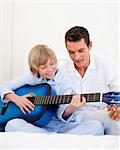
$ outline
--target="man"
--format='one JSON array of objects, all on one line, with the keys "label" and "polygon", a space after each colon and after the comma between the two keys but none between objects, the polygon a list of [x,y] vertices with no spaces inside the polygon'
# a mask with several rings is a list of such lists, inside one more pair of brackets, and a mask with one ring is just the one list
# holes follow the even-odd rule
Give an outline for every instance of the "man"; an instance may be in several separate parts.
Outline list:
[{"label": "man", "polygon": [[[71,65],[67,64],[67,68],[65,68],[68,72],[70,74],[68,74],[71,79],[73,90],[77,93],[95,93],[100,92],[104,93],[112,91],[116,91],[120,90],[118,83],[118,74],[116,70],[115,65],[112,61],[105,57],[94,54],[93,55],[90,51],[92,47],[92,42],[90,41],[89,32],[84,27],[76,26],[67,31],[65,35],[65,43],[70,57],[72,61],[73,61]],[[82,113],[83,117],[85,117],[90,119],[95,118],[93,119],[98,119],[103,123],[104,127],[105,134],[111,134],[120,135],[120,106],[114,105],[110,105],[106,107],[105,103],[97,103],[93,102],[95,103],[89,103],[84,107],[79,111],[80,117]],[[65,118],[70,117],[72,113],[72,109],[71,112],[69,107],[68,109],[69,111],[62,111],[64,110],[60,111],[63,112],[62,117]],[[79,116],[78,119],[79,121]]]}]

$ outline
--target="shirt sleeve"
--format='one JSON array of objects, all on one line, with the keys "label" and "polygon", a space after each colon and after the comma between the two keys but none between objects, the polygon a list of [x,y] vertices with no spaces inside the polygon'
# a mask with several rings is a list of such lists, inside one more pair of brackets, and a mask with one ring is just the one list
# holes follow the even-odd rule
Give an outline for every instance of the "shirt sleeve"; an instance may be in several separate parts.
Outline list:
[{"label": "shirt sleeve", "polygon": [[59,107],[57,111],[57,116],[61,121],[65,122],[69,122],[73,121],[71,122],[75,121],[75,117],[74,112],[66,121],[65,118],[64,120],[62,116],[65,110],[68,106],[70,104],[66,104],[62,105],[63,104],[59,105]]},{"label": "shirt sleeve", "polygon": [[25,74],[20,76],[12,80],[8,81],[4,83],[0,86],[1,96],[1,100],[4,101],[5,99],[4,98],[5,94],[12,93],[14,93],[14,90],[26,84],[30,84],[29,83],[31,84],[33,80],[32,81],[33,76],[29,73],[27,73]]},{"label": "shirt sleeve", "polygon": [[106,64],[108,64],[107,71],[107,76],[108,74],[107,81],[108,79],[107,83],[108,81],[108,86],[110,87],[110,91],[119,91],[120,89],[120,83],[119,72],[117,68],[117,64],[112,60],[108,59],[108,63]]},{"label": "shirt sleeve", "polygon": [[[61,84],[59,90],[60,88],[60,92],[56,94],[64,95],[71,94],[73,90],[71,84],[71,80],[70,82],[69,76],[66,75],[68,74],[62,74],[63,78],[62,76]],[[75,114],[73,113],[67,120],[63,119],[63,117],[62,116],[65,110],[68,106],[70,104],[63,104],[59,105],[59,108],[57,110],[57,116],[61,121],[66,122],[75,121]]]}]

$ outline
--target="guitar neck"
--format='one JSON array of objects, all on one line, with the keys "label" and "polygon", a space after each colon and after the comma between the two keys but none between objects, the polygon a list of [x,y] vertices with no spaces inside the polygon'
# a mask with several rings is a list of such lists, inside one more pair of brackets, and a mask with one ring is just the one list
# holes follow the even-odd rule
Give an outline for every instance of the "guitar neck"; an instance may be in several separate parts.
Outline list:
[{"label": "guitar neck", "polygon": [[[40,96],[32,97],[30,98],[29,96],[29,100],[30,100],[36,105],[44,105],[59,104],[67,104],[71,102],[73,95],[64,95],[52,96],[48,95],[50,96]],[[85,97],[86,98],[86,102],[99,102],[100,100],[100,93],[93,93],[95,94],[89,93],[91,94],[81,94],[81,97]]]}]

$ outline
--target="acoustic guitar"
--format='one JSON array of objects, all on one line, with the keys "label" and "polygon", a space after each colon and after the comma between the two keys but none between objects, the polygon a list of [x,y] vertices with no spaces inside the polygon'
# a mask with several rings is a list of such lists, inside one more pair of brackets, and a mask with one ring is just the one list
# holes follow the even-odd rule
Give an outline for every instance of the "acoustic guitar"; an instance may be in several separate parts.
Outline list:
[{"label": "acoustic guitar", "polygon": [[[49,84],[45,83],[41,83],[43,84],[35,85],[36,86],[25,85],[19,88],[14,91],[17,95],[21,96],[29,93],[33,93],[37,96],[33,97],[27,97],[35,106],[34,110],[29,113],[24,114],[16,104],[12,102],[7,101],[9,102],[3,103],[4,102],[0,101],[0,111],[1,112],[0,117],[0,130],[3,131],[6,124],[9,120],[16,118],[21,118],[37,126],[42,127],[49,123],[56,109],[56,107],[51,107],[53,106],[57,106],[61,104],[66,104],[70,103],[71,99],[72,99],[73,95],[56,95],[54,91],[52,89]],[[105,93],[103,94],[99,93],[81,94],[81,98],[83,95],[86,99],[86,102],[104,102],[108,104],[115,104],[119,105],[120,103],[120,92],[108,92],[110,93]]]}]

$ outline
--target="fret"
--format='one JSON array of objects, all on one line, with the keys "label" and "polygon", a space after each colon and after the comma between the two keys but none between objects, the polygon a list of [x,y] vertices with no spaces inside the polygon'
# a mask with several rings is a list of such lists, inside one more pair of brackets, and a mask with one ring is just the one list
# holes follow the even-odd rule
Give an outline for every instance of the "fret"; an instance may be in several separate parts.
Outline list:
[{"label": "fret", "polygon": [[42,97],[40,97],[40,99],[36,97],[35,100],[37,104],[42,104]]},{"label": "fret", "polygon": [[52,96],[48,95],[47,98],[47,104],[50,104],[50,97]]},{"label": "fret", "polygon": [[[42,98],[40,100],[42,105],[43,103],[44,105],[44,96],[39,97]],[[39,99],[38,100],[39,102]]]},{"label": "fret", "polygon": [[38,103],[43,104],[44,100],[43,102],[43,98],[42,96],[39,102],[39,98],[37,101]]},{"label": "fret", "polygon": [[71,95],[67,95],[66,98],[66,102],[67,104],[71,102],[73,96]]},{"label": "fret", "polygon": [[95,103],[96,96],[94,93],[93,100]]},{"label": "fret", "polygon": [[62,103],[66,103],[66,101],[67,95],[63,95],[62,102]]},{"label": "fret", "polygon": [[57,104],[58,95],[57,97],[56,95],[55,99],[54,104]]},{"label": "fret", "polygon": [[54,100],[54,104],[58,104],[58,98],[60,97],[56,96],[55,96]]},{"label": "fret", "polygon": [[47,96],[42,96],[42,102],[44,106],[46,104],[46,100],[45,97]]},{"label": "fret", "polygon": [[47,104],[47,97],[46,95],[43,99],[43,103],[44,105]]},{"label": "fret", "polygon": [[69,99],[68,95],[64,95],[64,99],[65,103],[68,103]]},{"label": "fret", "polygon": [[55,100],[55,96],[53,96],[52,99],[52,104],[54,104]]},{"label": "fret", "polygon": [[102,102],[103,95],[104,94],[100,93],[100,102]]},{"label": "fret", "polygon": [[47,106],[49,104],[49,100],[50,96],[49,94],[47,97],[46,103],[47,101]]},{"label": "fret", "polygon": [[41,96],[41,100],[43,105],[45,105],[45,97],[43,96]]},{"label": "fret", "polygon": [[51,104],[52,100],[52,96],[49,95],[48,98],[48,103]]},{"label": "fret", "polygon": [[68,103],[70,103],[73,97],[73,95],[69,95],[69,98]]},{"label": "fret", "polygon": [[64,95],[64,99],[65,103],[67,103],[68,105],[69,101],[69,95]]},{"label": "fret", "polygon": [[87,99],[89,103],[89,98],[90,100],[89,95],[89,93]]},{"label": "fret", "polygon": [[90,99],[89,100],[93,102],[94,100],[94,94],[89,94]]},{"label": "fret", "polygon": [[62,100],[64,96],[60,95],[59,95],[58,99],[58,103],[61,104],[62,102]]},{"label": "fret", "polygon": [[39,105],[42,104],[41,101],[42,100],[37,97],[35,97],[34,105],[35,103],[35,105]]},{"label": "fret", "polygon": [[55,99],[54,104],[58,104],[59,96],[56,96]]},{"label": "fret", "polygon": [[58,104],[63,104],[63,101],[64,95],[59,95],[58,100]]},{"label": "fret", "polygon": [[63,104],[64,102],[64,95],[60,95],[60,100],[59,101],[60,103],[58,104]]},{"label": "fret", "polygon": [[101,94],[100,93],[96,93],[96,97],[95,101],[97,102],[101,102],[100,101]]}]

